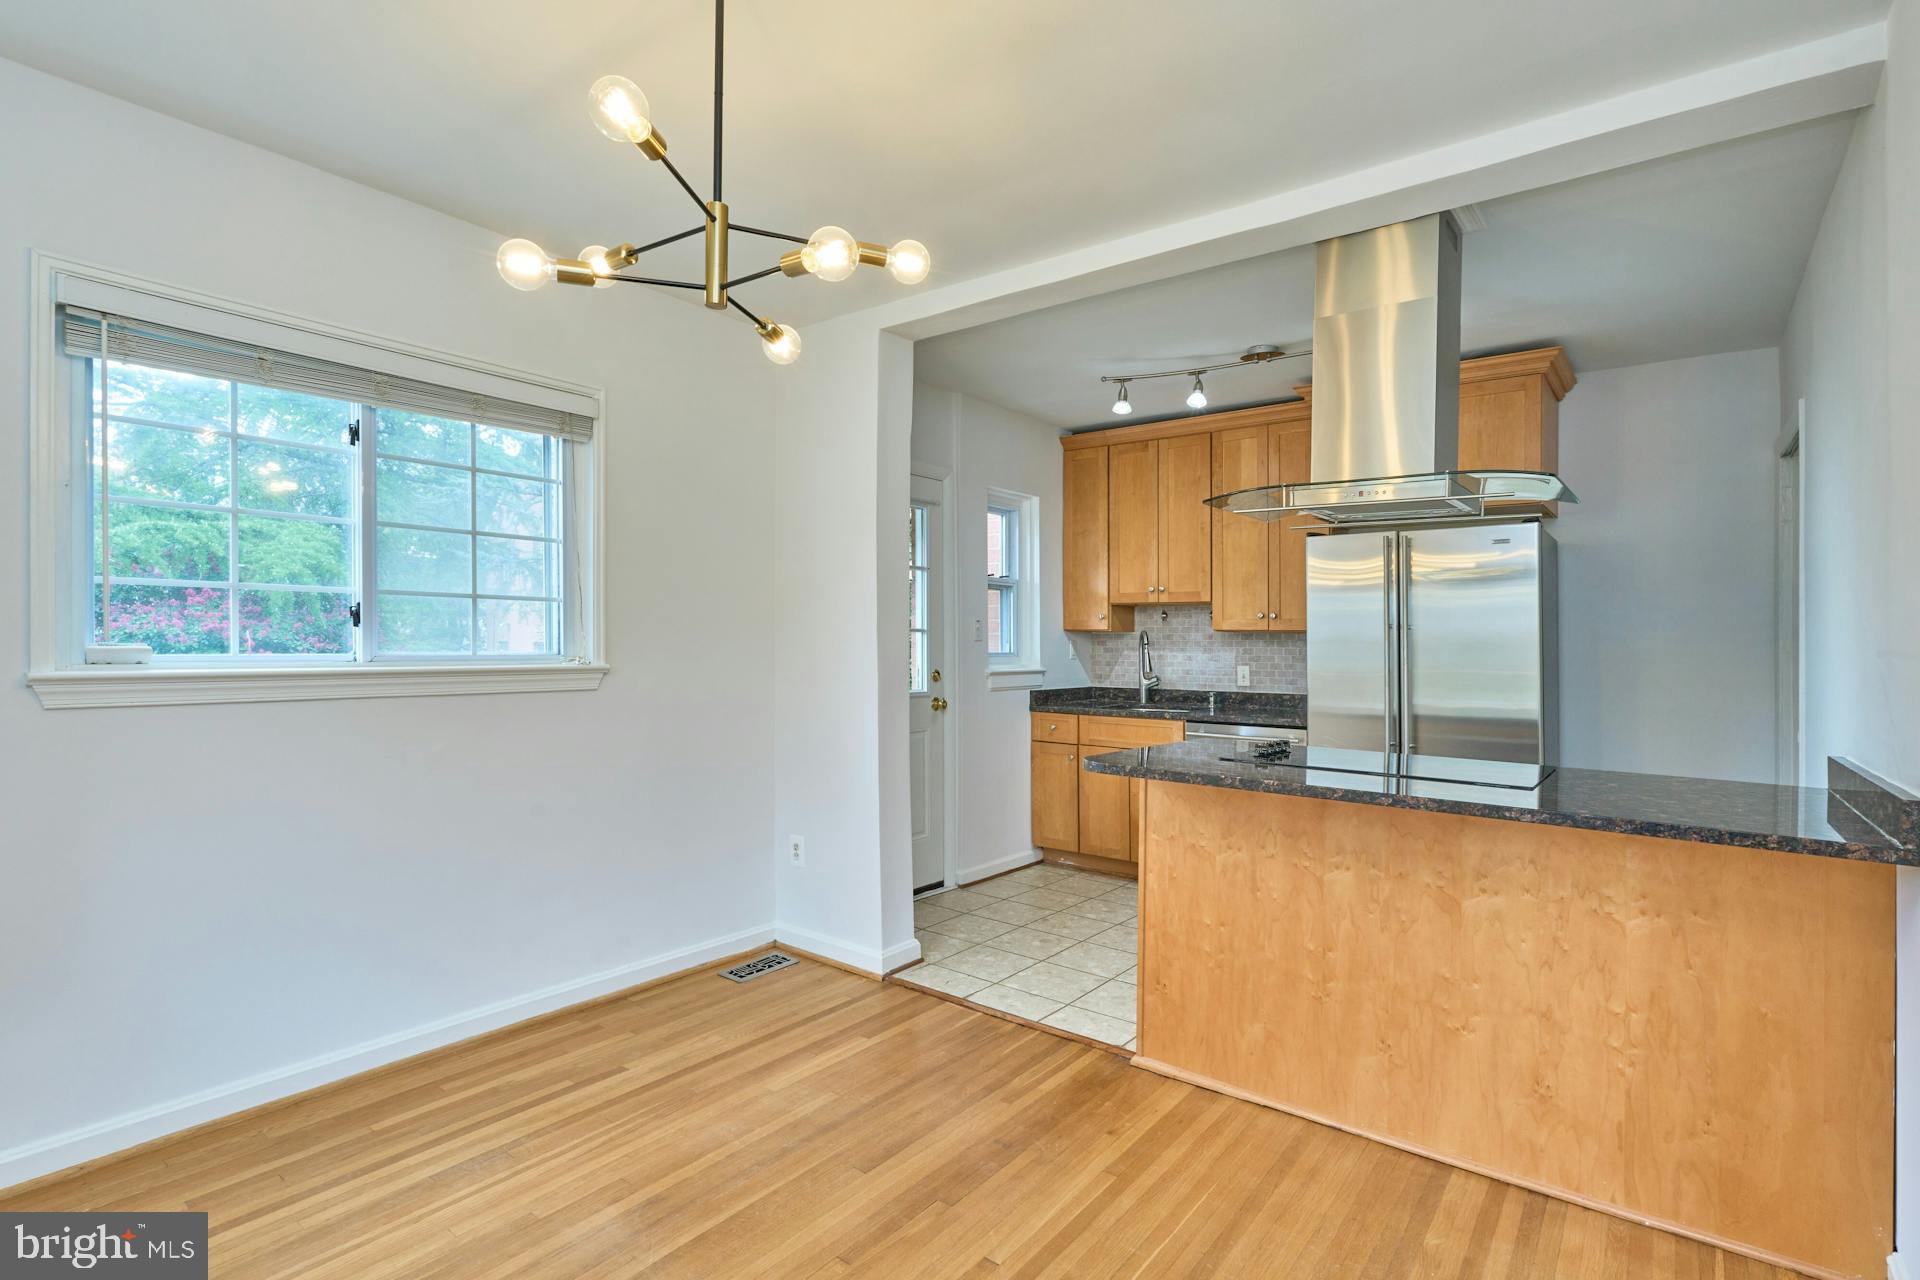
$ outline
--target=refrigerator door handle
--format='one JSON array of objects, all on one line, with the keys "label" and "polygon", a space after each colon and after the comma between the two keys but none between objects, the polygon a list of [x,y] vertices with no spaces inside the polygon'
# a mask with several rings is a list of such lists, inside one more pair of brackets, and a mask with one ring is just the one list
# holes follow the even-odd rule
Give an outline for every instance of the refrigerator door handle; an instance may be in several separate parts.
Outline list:
[{"label": "refrigerator door handle", "polygon": [[1416,751],[1413,738],[1414,720],[1412,689],[1411,587],[1413,548],[1412,535],[1402,534],[1400,540],[1397,593],[1398,636],[1401,653],[1397,663],[1399,675],[1397,706],[1400,723],[1399,737],[1403,753],[1410,756]]},{"label": "refrigerator door handle", "polygon": [[1382,556],[1383,694],[1383,762],[1391,773],[1394,767],[1393,757],[1397,747],[1395,730],[1397,715],[1395,694],[1398,686],[1398,653],[1395,596],[1397,581],[1396,534],[1383,534]]}]

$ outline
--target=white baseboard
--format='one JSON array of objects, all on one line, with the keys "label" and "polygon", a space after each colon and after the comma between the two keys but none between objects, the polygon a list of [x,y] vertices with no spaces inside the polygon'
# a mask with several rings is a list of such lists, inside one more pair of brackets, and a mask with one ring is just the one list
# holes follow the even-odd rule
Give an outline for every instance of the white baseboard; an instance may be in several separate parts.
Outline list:
[{"label": "white baseboard", "polygon": [[[776,941],[877,977],[882,975],[889,969],[885,957],[901,950],[898,946],[885,953],[872,948],[858,945],[840,938],[789,925],[776,923],[773,933]],[[916,940],[913,945],[915,959],[918,955],[918,944]],[[908,963],[908,960],[899,960],[894,965]]]},{"label": "white baseboard", "polygon": [[1041,862],[1042,856],[1037,848],[1023,849],[991,862],[967,867],[956,868],[956,880],[961,886],[1024,866]]},{"label": "white baseboard", "polygon": [[0,1151],[0,1189],[212,1120],[574,1004],[687,970],[774,941],[775,929],[762,925],[512,998],[143,1109]]},{"label": "white baseboard", "polygon": [[1920,1276],[1916,1275],[1914,1269],[1904,1261],[1900,1252],[1897,1250],[1887,1257],[1887,1272],[1888,1280],[1920,1280]]},{"label": "white baseboard", "polygon": [[916,937],[884,950],[882,954],[882,973],[888,973],[919,960],[921,956],[921,945]]}]

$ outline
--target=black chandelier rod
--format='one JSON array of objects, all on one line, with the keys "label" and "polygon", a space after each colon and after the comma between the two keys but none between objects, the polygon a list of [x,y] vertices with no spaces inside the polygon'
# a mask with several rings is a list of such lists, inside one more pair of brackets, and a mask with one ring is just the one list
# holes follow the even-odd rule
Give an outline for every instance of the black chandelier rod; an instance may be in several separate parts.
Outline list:
[{"label": "black chandelier rod", "polygon": [[679,241],[703,233],[705,228],[701,225],[654,241],[636,248],[632,252],[636,257],[650,251]]},{"label": "black chandelier rod", "polygon": [[807,238],[745,225],[735,222],[730,224],[732,230],[740,232],[804,245],[809,242]]},{"label": "black chandelier rod", "polygon": [[737,299],[729,296],[729,304],[738,310],[756,325],[756,329],[765,329],[767,326],[765,321]]},{"label": "black chandelier rod", "polygon": [[775,266],[727,281],[725,287],[730,290],[737,286],[749,283],[781,272],[782,268],[776,264]]},{"label": "black chandelier rod", "polygon": [[615,274],[599,278],[607,280],[673,288],[705,291],[705,282],[690,282],[657,278],[641,277]]},{"label": "black chandelier rod", "polygon": [[707,220],[712,221],[714,215],[705,202],[680,172],[669,157],[662,153],[660,160],[678,183],[700,209]]}]

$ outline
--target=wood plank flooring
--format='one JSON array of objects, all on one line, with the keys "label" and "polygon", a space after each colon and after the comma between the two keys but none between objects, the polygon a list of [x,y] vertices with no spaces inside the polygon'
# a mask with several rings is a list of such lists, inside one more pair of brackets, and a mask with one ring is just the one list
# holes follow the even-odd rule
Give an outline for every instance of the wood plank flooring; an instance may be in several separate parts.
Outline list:
[{"label": "wood plank flooring", "polygon": [[987,1277],[1780,1277],[1789,1273],[1130,1067],[1123,1058],[892,984],[880,984],[807,961],[740,986],[703,972],[517,1026],[0,1195],[0,1210],[197,1209],[210,1213],[212,1274],[225,1280],[482,1280],[486,1278]]}]

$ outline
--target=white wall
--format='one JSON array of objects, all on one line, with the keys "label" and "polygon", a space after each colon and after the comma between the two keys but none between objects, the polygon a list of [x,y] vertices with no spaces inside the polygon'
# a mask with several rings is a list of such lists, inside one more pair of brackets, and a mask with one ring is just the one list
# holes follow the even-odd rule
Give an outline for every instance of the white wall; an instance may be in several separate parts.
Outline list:
[{"label": "white wall", "polygon": [[1561,474],[1579,497],[1551,526],[1560,554],[1561,761],[1573,766],[1767,782],[1775,780],[1775,444],[1780,419],[1778,356],[1772,348],[1601,371],[1581,377],[1561,405]]},{"label": "white wall", "polygon": [[1032,495],[1038,499],[1040,658],[1046,687],[1078,687],[1089,682],[1061,625],[1062,459],[1058,430],[1038,420],[961,393],[916,383],[913,392],[911,461],[949,469],[953,496],[955,543],[947,556],[956,584],[957,615],[945,669],[952,706],[947,750],[958,752],[958,792],[947,801],[958,813],[957,878],[964,883],[1035,858],[1031,840],[1028,696],[1026,689],[988,690],[986,643],[974,635],[985,614],[986,510],[990,486]]},{"label": "white wall", "polygon": [[[515,293],[499,283],[491,261],[501,236],[0,60],[0,118],[32,124],[0,131],[0,389],[0,484],[15,536],[0,564],[0,599],[14,601],[0,651],[0,841],[0,1185],[426,1046],[771,937],[771,745],[763,732],[773,687],[765,656],[772,579],[770,392],[776,380],[747,327],[641,291]],[[30,249],[101,263],[175,284],[606,389],[608,679],[599,692],[46,712],[26,688],[27,294]]]},{"label": "white wall", "polygon": [[[1920,239],[1920,2],[1895,0],[1889,14],[1889,62],[1876,104],[1861,115],[1807,267],[1782,346],[1782,401],[1791,409],[1804,397],[1803,472],[1803,766],[1817,786],[1829,755],[1847,756],[1911,791],[1920,792],[1920,507],[1911,493],[1920,465]],[[1920,871],[1902,868],[1899,875],[1895,1229],[1894,1277],[1920,1276],[1920,1073],[1920,933]]]}]

